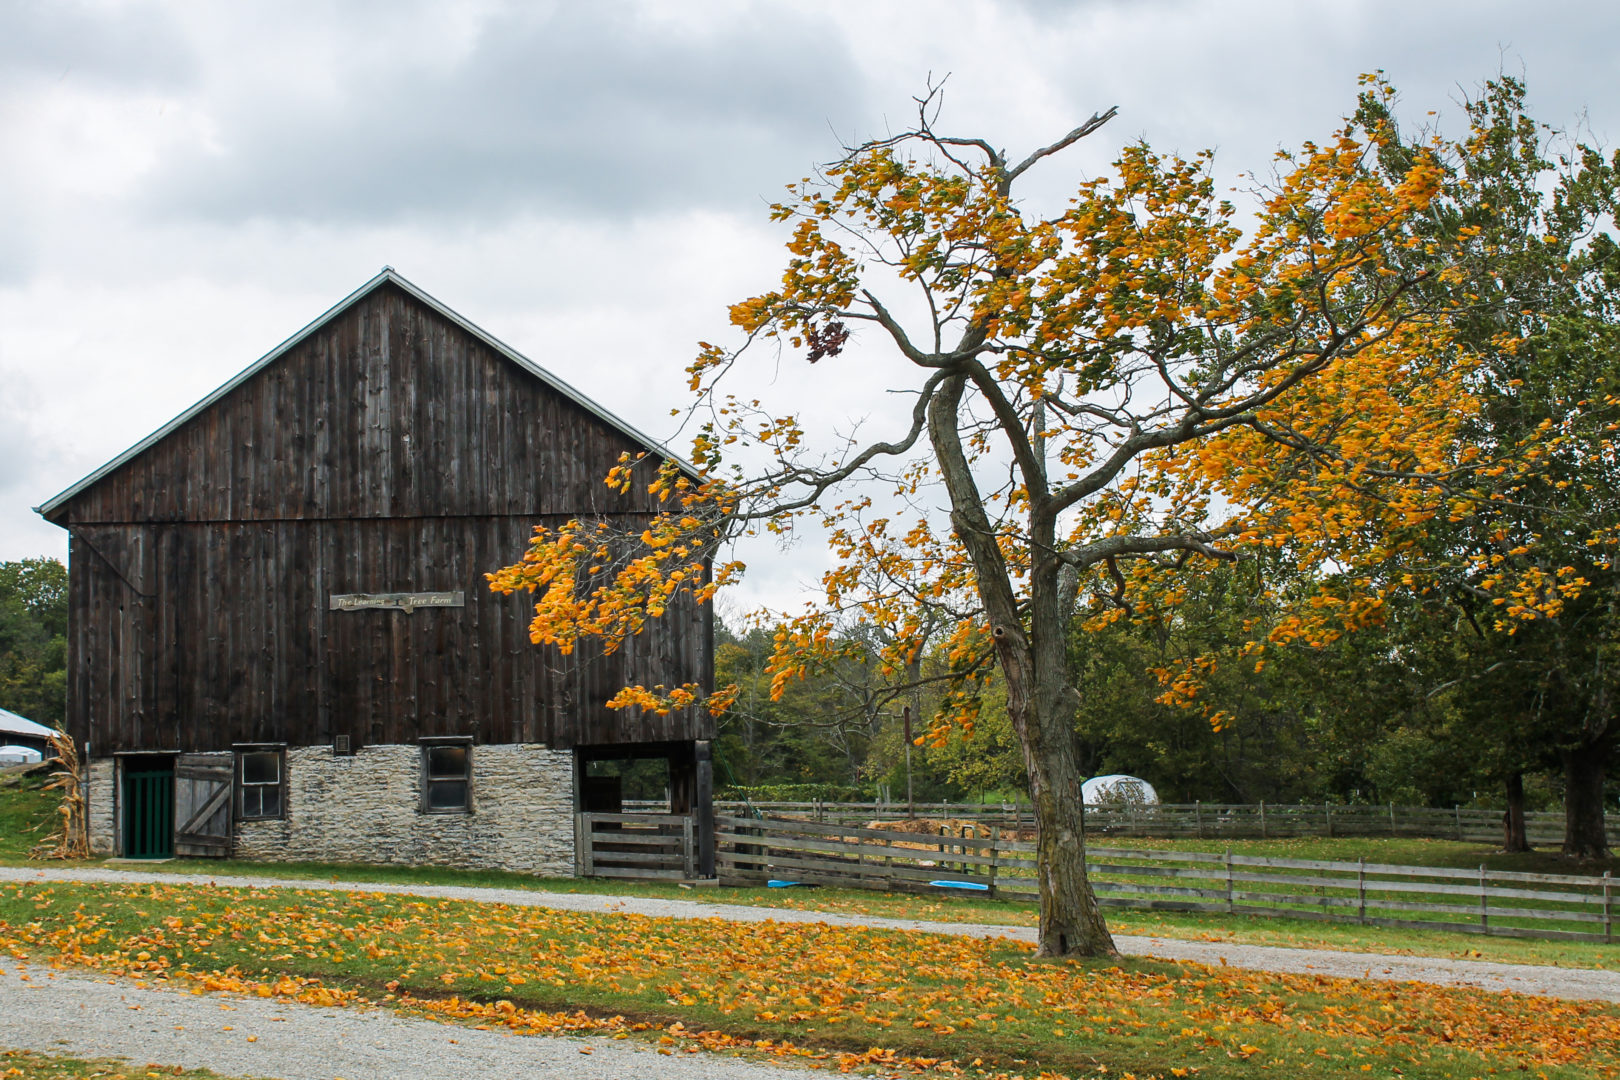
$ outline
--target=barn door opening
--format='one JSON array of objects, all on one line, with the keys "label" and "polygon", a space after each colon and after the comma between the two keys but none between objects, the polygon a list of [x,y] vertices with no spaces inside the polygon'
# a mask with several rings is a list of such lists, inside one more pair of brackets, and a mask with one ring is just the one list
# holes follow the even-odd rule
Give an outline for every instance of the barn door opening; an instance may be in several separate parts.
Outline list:
[{"label": "barn door opening", "polygon": [[156,859],[173,857],[174,851],[174,758],[157,754],[123,759],[123,857],[134,859]]},{"label": "barn door opening", "polygon": [[234,753],[181,754],[175,762],[174,777],[174,817],[178,825],[175,830],[174,849],[176,854],[189,857],[227,857],[231,854]]},{"label": "barn door opening", "polygon": [[576,865],[580,875],[631,878],[709,879],[714,876],[711,752],[708,741],[576,746]]}]

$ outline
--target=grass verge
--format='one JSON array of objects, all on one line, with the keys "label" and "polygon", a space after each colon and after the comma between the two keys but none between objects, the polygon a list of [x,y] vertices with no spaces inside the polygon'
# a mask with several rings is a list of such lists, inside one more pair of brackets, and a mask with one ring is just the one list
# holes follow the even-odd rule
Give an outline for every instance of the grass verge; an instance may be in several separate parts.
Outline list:
[{"label": "grass verge", "polygon": [[[150,871],[523,889],[551,892],[707,900],[722,903],[914,920],[1033,926],[1038,921],[1034,903],[952,896],[935,897],[848,889],[789,890],[754,888],[687,890],[672,884],[595,879],[543,879],[520,873],[337,863],[285,863],[226,860],[175,860],[139,865]],[[1371,927],[1268,916],[1190,914],[1109,909],[1111,929],[1120,934],[1399,955],[1413,955],[1601,969],[1620,967],[1620,948],[1596,944],[1493,937],[1452,932]],[[1511,856],[1474,844],[1415,838],[1338,837],[1219,841],[1098,838],[1094,844],[1168,850],[1205,851],[1299,859],[1354,861],[1468,868],[1485,863],[1490,869],[1601,875],[1606,868],[1620,873],[1620,862],[1573,864],[1547,851]],[[57,797],[41,790],[44,778],[0,781],[0,864],[29,865],[27,851],[48,833]]]},{"label": "grass verge", "polygon": [[0,1051],[0,1076],[17,1080],[145,1080],[149,1078],[179,1078],[183,1080],[215,1080],[221,1075],[207,1070],[189,1070],[179,1067],[154,1064],[138,1065],[114,1059],[91,1059],[10,1049]]},{"label": "grass verge", "polygon": [[750,1047],[828,1060],[839,1067],[938,1072],[942,1058],[972,1076],[1055,1074],[1247,1078],[1265,1075],[1463,1077],[1523,1068],[1556,1080],[1620,1075],[1620,1007],[1423,986],[1382,984],[1150,962],[1043,961],[1006,942],[811,924],[746,924],[557,911],[387,895],[158,885],[24,885],[0,887],[0,937],[14,952],[118,975],[339,1005],[370,999],[420,1012],[521,1031],[650,1032],[670,1046]]},{"label": "grass verge", "polygon": [[56,793],[42,790],[48,778],[44,776],[30,777],[14,771],[0,777],[0,863],[26,863],[29,850],[46,839],[56,822],[55,812],[60,800]]},{"label": "grass verge", "polygon": [[[792,890],[746,887],[687,890],[672,883],[623,881],[614,879],[536,878],[525,874],[432,867],[386,867],[355,864],[177,860],[141,867],[160,872],[522,889],[537,891],[676,899],[924,921],[1029,926],[1037,924],[1037,907],[1031,902],[945,895],[937,897],[841,888],[796,889]],[[1396,955],[1413,955],[1599,969],[1620,967],[1620,948],[1600,944],[1494,937],[1445,931],[1371,927],[1268,916],[1197,914],[1111,909],[1107,912],[1111,929],[1120,934]]]}]

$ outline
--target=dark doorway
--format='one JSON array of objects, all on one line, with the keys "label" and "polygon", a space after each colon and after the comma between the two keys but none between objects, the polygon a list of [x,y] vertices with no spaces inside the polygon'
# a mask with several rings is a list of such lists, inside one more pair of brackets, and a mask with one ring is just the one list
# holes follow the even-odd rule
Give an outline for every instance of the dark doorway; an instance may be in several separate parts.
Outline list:
[{"label": "dark doorway", "polygon": [[174,758],[167,755],[131,755],[123,758],[123,857],[135,859],[159,859],[172,857],[174,852]]},{"label": "dark doorway", "polygon": [[[697,872],[702,877],[714,876],[714,848],[711,745],[706,741],[618,744],[575,747],[577,806],[582,813],[668,815],[692,818]],[[599,825],[606,831],[622,831],[619,824],[604,822]]]}]

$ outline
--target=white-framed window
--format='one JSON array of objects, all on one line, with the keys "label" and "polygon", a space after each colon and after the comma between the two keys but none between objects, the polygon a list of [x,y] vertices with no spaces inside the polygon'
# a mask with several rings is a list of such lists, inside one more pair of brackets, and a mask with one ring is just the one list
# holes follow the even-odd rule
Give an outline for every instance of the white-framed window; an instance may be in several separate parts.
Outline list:
[{"label": "white-framed window", "polygon": [[472,741],[468,738],[436,738],[421,740],[421,795],[420,810],[424,813],[469,813],[472,808]]},{"label": "white-framed window", "polygon": [[237,747],[236,754],[237,817],[241,820],[279,819],[286,815],[285,750],[281,747],[254,747]]}]

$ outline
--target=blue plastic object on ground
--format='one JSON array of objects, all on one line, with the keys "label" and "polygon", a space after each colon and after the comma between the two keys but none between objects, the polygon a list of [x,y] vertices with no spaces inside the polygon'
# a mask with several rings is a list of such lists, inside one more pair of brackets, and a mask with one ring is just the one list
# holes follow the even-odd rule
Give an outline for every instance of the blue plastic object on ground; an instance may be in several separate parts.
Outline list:
[{"label": "blue plastic object on ground", "polygon": [[808,883],[775,879],[771,879],[767,881],[767,886],[771,888],[779,888],[806,887],[813,888],[818,886],[812,883]]},{"label": "blue plastic object on ground", "polygon": [[952,880],[933,880],[928,883],[934,887],[962,889],[980,891],[989,891],[989,886],[985,884]]}]

